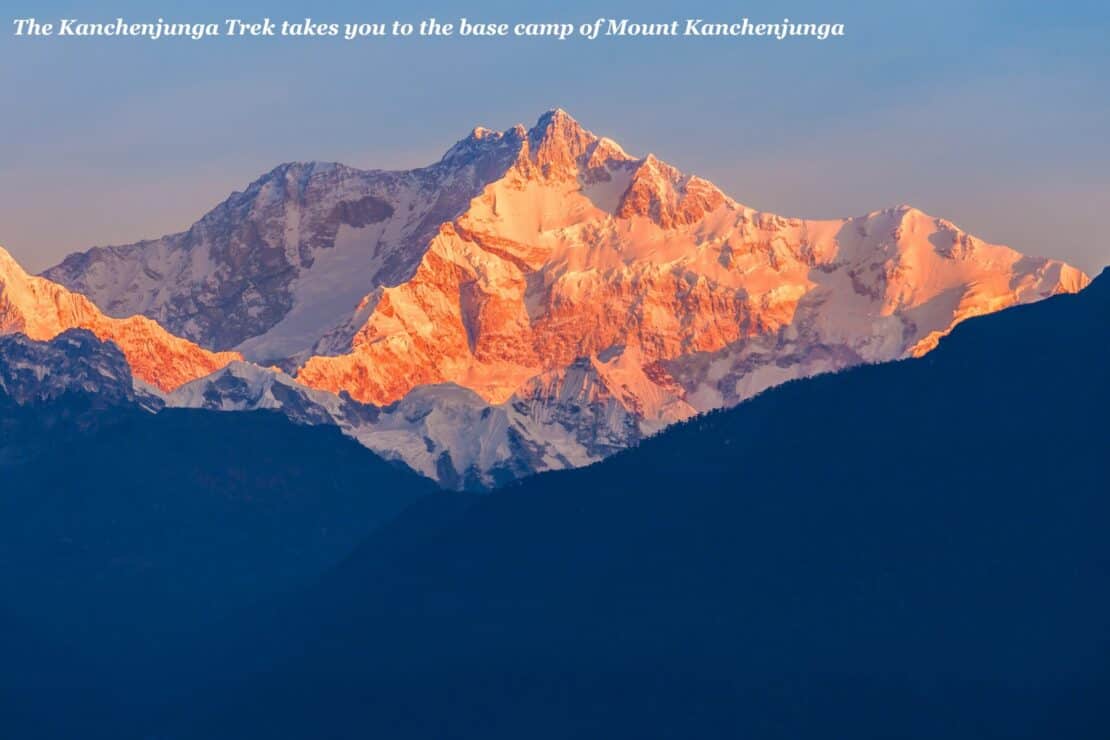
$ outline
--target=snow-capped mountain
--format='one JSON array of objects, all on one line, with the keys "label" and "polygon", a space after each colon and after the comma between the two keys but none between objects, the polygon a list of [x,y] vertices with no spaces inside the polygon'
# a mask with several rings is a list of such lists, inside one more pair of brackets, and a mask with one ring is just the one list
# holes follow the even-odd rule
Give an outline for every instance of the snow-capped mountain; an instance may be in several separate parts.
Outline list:
[{"label": "snow-capped mountain", "polygon": [[101,340],[114,342],[123,352],[135,377],[163,391],[170,391],[188,381],[208,374],[242,356],[235,353],[213,353],[169,333],[154,321],[142,316],[115,318],[107,317],[87,298],[49,280],[27,274],[4,249],[0,247],[0,335],[20,333],[33,340],[48,340],[69,329],[87,329]]},{"label": "snow-capped mountain", "polygon": [[562,110],[552,110],[530,128],[476,129],[431,166],[407,172],[360,171],[334,164],[284,164],[232,196],[186,232],[153,241],[74,254],[44,274],[84,294],[111,315],[141,313],[210,349],[235,348],[251,361],[279,365],[292,375],[236,364],[171,396],[170,404],[235,408],[282,407],[292,416],[328,417],[364,444],[451,485],[498,482],[508,476],[592,462],[694,413],[732,405],[786,380],[861,364],[924,354],[962,319],[1084,287],[1085,274],[1059,261],[1029,257],[969,235],[950,223],[905,205],[846,219],[816,221],[777,216],[742,205],[703,179],[683,173],[652,155],[633,157],[612,140],[592,134]]},{"label": "snow-capped mountain", "polygon": [[[308,359],[296,376],[306,384],[377,403],[391,403],[418,385],[454,381],[496,404],[539,374],[622,347],[634,347],[649,382],[622,387],[614,396],[642,398],[673,387],[698,411],[736,401],[764,385],[808,372],[807,363],[826,369],[924,352],[959,319],[1083,286],[1086,277],[1059,262],[1029,259],[1008,248],[985,243],[907,206],[838,221],[804,221],[760,213],[734,202],[706,181],[684,175],[650,155],[636,161],[610,142],[593,136],[560,110],[546,115],[522,140],[517,159],[504,177],[489,185],[461,216],[438,229],[410,280],[369,294],[354,317],[351,345]],[[733,367],[717,367],[704,378],[696,374],[707,354],[736,349],[749,390],[737,389]],[[823,347],[820,359],[808,352]]]}]

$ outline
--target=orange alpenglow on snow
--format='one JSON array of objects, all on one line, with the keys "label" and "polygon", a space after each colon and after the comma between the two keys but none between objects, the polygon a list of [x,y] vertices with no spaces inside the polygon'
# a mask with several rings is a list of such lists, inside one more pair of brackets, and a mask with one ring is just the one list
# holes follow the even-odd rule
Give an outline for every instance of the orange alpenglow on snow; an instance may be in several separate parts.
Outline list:
[{"label": "orange alpenglow on snow", "polygon": [[46,279],[27,274],[4,249],[0,247],[0,334],[22,333],[34,340],[46,341],[71,328],[86,328],[103,341],[113,341],[125,355],[135,377],[164,391],[172,391],[187,382],[209,374],[242,357],[238,352],[210,352],[169,333],[152,320],[142,316],[111,318],[101,313],[89,299]]},{"label": "orange alpenglow on snow", "polygon": [[[817,221],[781,217],[742,206],[705,180],[683,174],[651,155],[635,159],[610,140],[593,135],[560,109],[546,114],[530,132],[519,126],[502,133],[477,128],[471,138],[515,147],[515,160],[458,217],[440,226],[410,279],[370,291],[355,311],[348,343],[329,347],[306,360],[296,378],[306,385],[378,404],[394,402],[419,385],[449,382],[471,389],[493,404],[536,392],[542,374],[560,371],[579,358],[592,358],[596,368],[627,367],[616,390],[632,404],[669,404],[678,417],[736,402],[782,381],[855,364],[924,354],[960,320],[1086,286],[1087,275],[1059,261],[1027,257],[1008,247],[983,242],[951,224],[904,205],[851,219]],[[720,376],[737,377],[722,396]],[[611,353],[628,354],[622,364],[612,365]],[[685,392],[673,379],[683,376]]]},{"label": "orange alpenglow on snow", "polygon": [[[72,254],[43,275],[81,296],[65,294],[70,317],[60,322],[52,299],[9,320],[9,331],[48,320],[39,337],[80,324],[120,343],[139,376],[164,388],[197,377],[171,395],[169,406],[233,409],[279,408],[293,418],[330,419],[363,444],[451,487],[492,486],[530,473],[587,465],[694,414],[735,405],[777,384],[858,365],[923,355],[962,320],[1085,287],[1088,276],[1061,261],[1028,256],[969,235],[949,222],[904,205],[833,221],[787,218],[744,206],[704,179],[683,173],[652,155],[633,157],[612,140],[592,134],[562,110],[552,110],[529,129],[520,124],[502,132],[478,126],[429,166],[404,171],[362,170],[327,162],[286,162],[231,195],[185,231],[152,240]],[[237,356],[236,351],[256,364],[236,362],[207,378],[200,377]],[[151,335],[182,351],[152,350]],[[383,406],[369,415],[351,400]],[[164,335],[144,315],[183,340]]]}]

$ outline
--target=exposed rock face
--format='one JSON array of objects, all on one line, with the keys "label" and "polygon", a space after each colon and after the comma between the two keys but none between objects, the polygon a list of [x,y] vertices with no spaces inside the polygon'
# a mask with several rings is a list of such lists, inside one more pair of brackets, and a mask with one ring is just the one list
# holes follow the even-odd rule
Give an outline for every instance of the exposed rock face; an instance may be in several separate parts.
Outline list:
[{"label": "exposed rock face", "polygon": [[[451,382],[470,388],[493,404],[504,402],[535,377],[620,347],[630,348],[690,413],[733,403],[782,380],[857,363],[887,360],[928,351],[957,321],[1085,285],[1084,274],[1057,261],[1026,258],[1009,248],[982,242],[949,223],[904,206],[850,219],[811,222],[761,213],[734,202],[706,181],[685,176],[651,156],[639,161],[582,129],[562,111],[546,115],[522,142],[521,153],[503,178],[487,186],[458,219],[439,227],[411,278],[400,285],[378,289],[363,301],[349,350],[308,359],[296,377],[304,383],[377,404],[391,403],[421,384]],[[644,375],[636,382],[611,391],[614,398],[648,397],[663,391]]]},{"label": "exposed rock face", "polygon": [[88,330],[70,329],[47,341],[36,341],[23,334],[0,335],[0,479],[5,495],[10,487],[11,465],[19,466],[50,452],[68,451],[84,434],[116,423],[120,418],[162,408],[159,399],[134,386],[128,361],[113,343],[101,341]]},{"label": "exposed rock face", "polygon": [[[558,110],[545,113],[532,129],[476,130],[428,168],[406,172],[357,171],[338,165],[282,165],[212,211],[187,232],[146,243],[73,255],[47,274],[87,294],[113,314],[141,312],[209,347],[238,347],[249,360],[278,363],[294,377],[281,376],[282,397],[236,398],[232,380],[208,379],[172,402],[249,408],[272,402],[294,416],[328,417],[368,446],[453,486],[493,483],[529,472],[586,464],[692,414],[737,403],[777,383],[858,364],[921,355],[962,319],[1084,287],[1088,277],[1060,261],[1028,257],[969,235],[950,223],[904,205],[848,219],[817,221],[781,217],[742,206],[705,180],[682,173],[651,155],[638,159]],[[326,410],[306,412],[304,397]]]},{"label": "exposed rock face", "polygon": [[27,275],[5,250],[0,249],[0,335],[20,333],[33,340],[47,341],[69,329],[79,328],[88,330],[101,340],[114,342],[122,351],[134,376],[163,391],[171,391],[186,382],[208,374],[241,357],[236,353],[212,353],[169,333],[155,322],[141,315],[118,319],[105,316],[86,297],[73,293],[47,279]]},{"label": "exposed rock face", "polygon": [[376,286],[401,282],[412,272],[430,235],[444,222],[456,217],[485,183],[501,175],[514,152],[513,131],[506,135],[479,129],[453,147],[437,165],[407,172],[362,171],[335,163],[284,163],[227,199],[185,232],[126,246],[96,248],[70,256],[43,275],[89,297],[111,316],[146,315],[175,333],[210,349],[227,350],[247,342],[242,351],[258,359],[276,359],[311,347],[319,337],[343,321],[360,298]]},{"label": "exposed rock face", "polygon": [[81,394],[96,398],[103,405],[117,405],[130,404],[136,401],[130,368],[124,355],[114,345],[102,342],[88,330],[70,329],[47,341],[35,341],[22,334],[0,336],[0,393],[18,405],[56,400],[67,394]]}]

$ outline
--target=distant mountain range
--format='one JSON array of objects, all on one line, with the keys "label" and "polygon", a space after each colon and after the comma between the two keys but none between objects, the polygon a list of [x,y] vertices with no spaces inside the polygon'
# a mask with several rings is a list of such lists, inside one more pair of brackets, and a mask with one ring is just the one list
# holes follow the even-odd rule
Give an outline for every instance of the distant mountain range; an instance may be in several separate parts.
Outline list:
[{"label": "distant mountain range", "polygon": [[143,389],[166,406],[230,410],[275,409],[302,423],[335,425],[365,446],[451,488],[489,488],[533,473],[594,463],[694,414],[732,406],[786,380],[925,353],[963,319],[1084,287],[1088,277],[1059,261],[1028,257],[966,234],[951,223],[905,206],[827,222],[785,218],[744,207],[705,180],[682,173],[653,156],[633,157],[610,139],[593,135],[560,109],[543,114],[533,128],[476,129],[430,167],[404,172],[362,171],[336,164],[283,164],[226,200],[181,235],[71,255],[40,278],[29,276],[0,252],[0,333],[21,332],[39,341],[79,327],[118,344]]},{"label": "distant mountain range", "polygon": [[1110,662],[1110,504],[1106,485],[1110,280],[983,242],[907,206],[833,222],[786,219],[745,208],[707,183],[589,133],[561,110],[546,113],[533,129],[476,130],[430,168],[392,174],[316,164],[282,166],[227,200],[185,233],[138,245],[91,249],[36,278],[0,249],[0,736],[16,738],[472,738],[661,737],[856,738],[1106,737]]}]

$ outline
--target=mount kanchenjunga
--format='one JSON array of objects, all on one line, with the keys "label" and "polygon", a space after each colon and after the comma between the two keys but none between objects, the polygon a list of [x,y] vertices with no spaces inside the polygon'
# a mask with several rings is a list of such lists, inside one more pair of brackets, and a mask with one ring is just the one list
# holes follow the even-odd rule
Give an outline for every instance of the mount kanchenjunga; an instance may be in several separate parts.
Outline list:
[{"label": "mount kanchenjunga", "polygon": [[[278,384],[302,394],[325,390],[350,406],[327,415],[369,446],[449,483],[478,478],[487,484],[527,472],[594,461],[694,412],[732,405],[782,381],[859,364],[923,354],[962,319],[1084,287],[1086,275],[1058,261],[1028,257],[968,235],[952,224],[904,206],[847,219],[817,221],[779,217],[740,205],[706,180],[684,174],[651,155],[637,159],[557,110],[544,114],[532,129],[476,130],[431,167],[405,172],[360,171],[338,165],[282,165],[213,210],[187,232],[153,241],[72,255],[45,275],[87,295],[111,315],[142,313],[209,349],[234,348],[259,363],[278,363],[292,373]],[[171,404],[251,408],[226,369],[169,399]],[[348,409],[379,409],[375,420]]]},{"label": "mount kanchenjunga", "polygon": [[[242,356],[231,352],[210,352],[168,332],[154,321],[143,316],[113,318],[106,316],[88,299],[44,278],[28,275],[4,249],[0,248],[0,335],[21,334],[31,340],[48,341],[71,329],[86,329],[101,340],[114,342],[122,352],[136,378],[164,392],[168,392],[189,381],[209,374]],[[47,377],[38,377],[45,384],[52,380]],[[46,368],[42,373],[50,375]]]},{"label": "mount kanchenjunga", "polygon": [[486,186],[459,217],[440,226],[408,280],[370,292],[346,326],[322,341],[296,374],[302,383],[378,404],[392,403],[419,385],[451,382],[471,389],[491,403],[503,403],[540,376],[584,359],[631,355],[609,395],[635,410],[664,405],[673,413],[699,411],[736,402],[782,379],[925,352],[960,319],[1084,286],[1086,275],[1057,261],[1027,258],[1006,247],[988,244],[913,208],[900,207],[853,219],[818,221],[782,218],[743,207],[702,179],[686,176],[652,156],[635,160],[609,140],[593,136],[560,110],[545,115],[521,141],[517,157],[504,176]]}]

